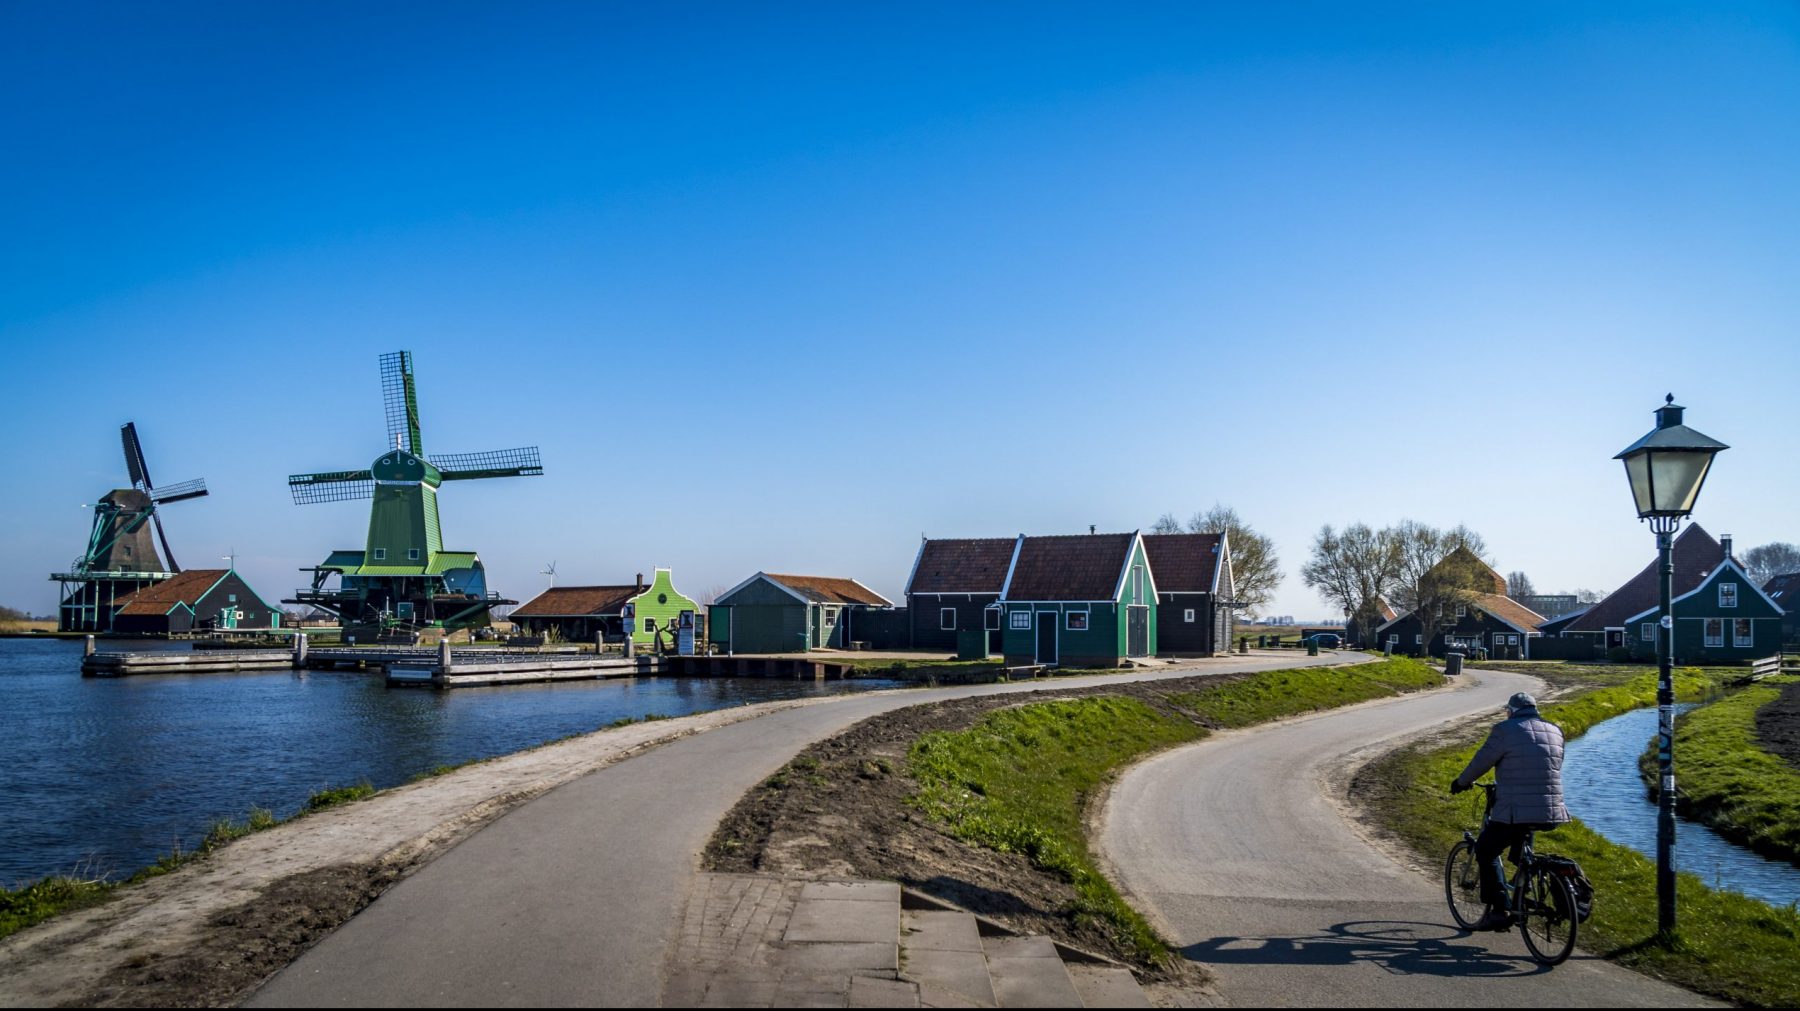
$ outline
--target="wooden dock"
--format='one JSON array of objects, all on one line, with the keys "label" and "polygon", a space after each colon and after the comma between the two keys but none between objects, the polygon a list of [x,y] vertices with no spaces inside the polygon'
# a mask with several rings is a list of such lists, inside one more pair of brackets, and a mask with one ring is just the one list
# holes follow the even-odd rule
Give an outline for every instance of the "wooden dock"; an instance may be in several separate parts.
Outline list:
[{"label": "wooden dock", "polygon": [[395,663],[387,668],[386,681],[391,687],[424,687],[438,689],[650,676],[660,673],[662,663],[654,656],[631,657],[589,654],[573,656],[514,654],[509,656],[454,657],[449,665],[436,662]]},{"label": "wooden dock", "polygon": [[84,656],[81,672],[84,677],[118,677],[147,674],[203,673],[285,669],[294,667],[293,651],[284,649],[274,650],[238,650],[196,653],[183,651],[129,652],[96,652]]}]

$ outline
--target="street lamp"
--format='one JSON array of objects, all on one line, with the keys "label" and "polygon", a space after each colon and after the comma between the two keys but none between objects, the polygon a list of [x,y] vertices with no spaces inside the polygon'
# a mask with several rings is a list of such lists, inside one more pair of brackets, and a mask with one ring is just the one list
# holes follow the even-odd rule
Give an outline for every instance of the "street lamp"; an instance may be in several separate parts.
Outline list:
[{"label": "street lamp", "polygon": [[1673,766],[1673,646],[1672,587],[1674,534],[1682,518],[1690,515],[1714,456],[1728,446],[1682,424],[1683,407],[1674,404],[1672,393],[1656,411],[1657,427],[1615,457],[1623,461],[1640,521],[1648,521],[1657,538],[1660,566],[1660,616],[1658,636],[1659,676],[1657,699],[1659,719],[1658,746],[1659,774],[1657,840],[1658,931],[1666,937],[1674,931],[1676,880],[1673,864],[1675,785]]}]

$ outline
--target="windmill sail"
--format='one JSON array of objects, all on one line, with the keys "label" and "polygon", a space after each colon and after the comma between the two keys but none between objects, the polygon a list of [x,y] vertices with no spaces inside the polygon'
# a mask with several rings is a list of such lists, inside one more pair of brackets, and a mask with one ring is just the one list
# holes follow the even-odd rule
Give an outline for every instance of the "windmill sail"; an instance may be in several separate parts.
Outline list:
[{"label": "windmill sail", "polygon": [[149,493],[153,501],[160,505],[209,495],[204,479],[194,479],[171,485],[166,485],[160,488],[151,489]]},{"label": "windmill sail", "polygon": [[291,475],[288,480],[295,504],[299,505],[372,498],[374,485],[371,470],[360,470]]},{"label": "windmill sail", "polygon": [[134,422],[129,422],[120,428],[125,459],[132,486],[142,489],[149,489],[150,479],[139,439],[136,432]]},{"label": "windmill sail", "polygon": [[402,448],[416,456],[423,457],[422,442],[412,356],[410,351],[404,350],[381,355],[379,361],[389,448]]},{"label": "windmill sail", "polygon": [[544,473],[537,446],[486,452],[441,454],[429,456],[427,461],[439,470],[444,481],[527,476],[540,476]]}]

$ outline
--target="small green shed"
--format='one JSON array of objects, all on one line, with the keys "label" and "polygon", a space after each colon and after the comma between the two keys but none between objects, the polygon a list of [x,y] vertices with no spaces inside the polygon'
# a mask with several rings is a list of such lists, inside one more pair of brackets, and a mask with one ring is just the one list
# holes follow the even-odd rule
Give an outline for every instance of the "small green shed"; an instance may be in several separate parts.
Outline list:
[{"label": "small green shed", "polygon": [[802,652],[817,649],[847,649],[856,641],[856,615],[872,610],[894,608],[892,602],[850,578],[758,573],[720,596],[708,609],[709,640],[720,650],[735,653],[775,653]]},{"label": "small green shed", "polygon": [[1036,537],[1021,537],[996,608],[1002,626],[1005,661],[1009,666],[1118,667],[1125,659],[1153,656],[1157,649],[1157,590],[1141,534],[1131,533]]}]

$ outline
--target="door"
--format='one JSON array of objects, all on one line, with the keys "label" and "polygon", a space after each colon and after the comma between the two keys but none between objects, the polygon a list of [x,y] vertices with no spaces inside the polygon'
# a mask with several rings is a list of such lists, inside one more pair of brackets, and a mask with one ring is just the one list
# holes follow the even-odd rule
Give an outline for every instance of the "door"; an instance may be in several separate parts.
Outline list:
[{"label": "door", "polygon": [[1055,611],[1037,611],[1036,648],[1035,659],[1037,663],[1053,665],[1058,662],[1058,626],[1059,614]]},{"label": "door", "polygon": [[1148,655],[1148,623],[1149,607],[1135,605],[1128,607],[1128,657],[1142,657]]}]

